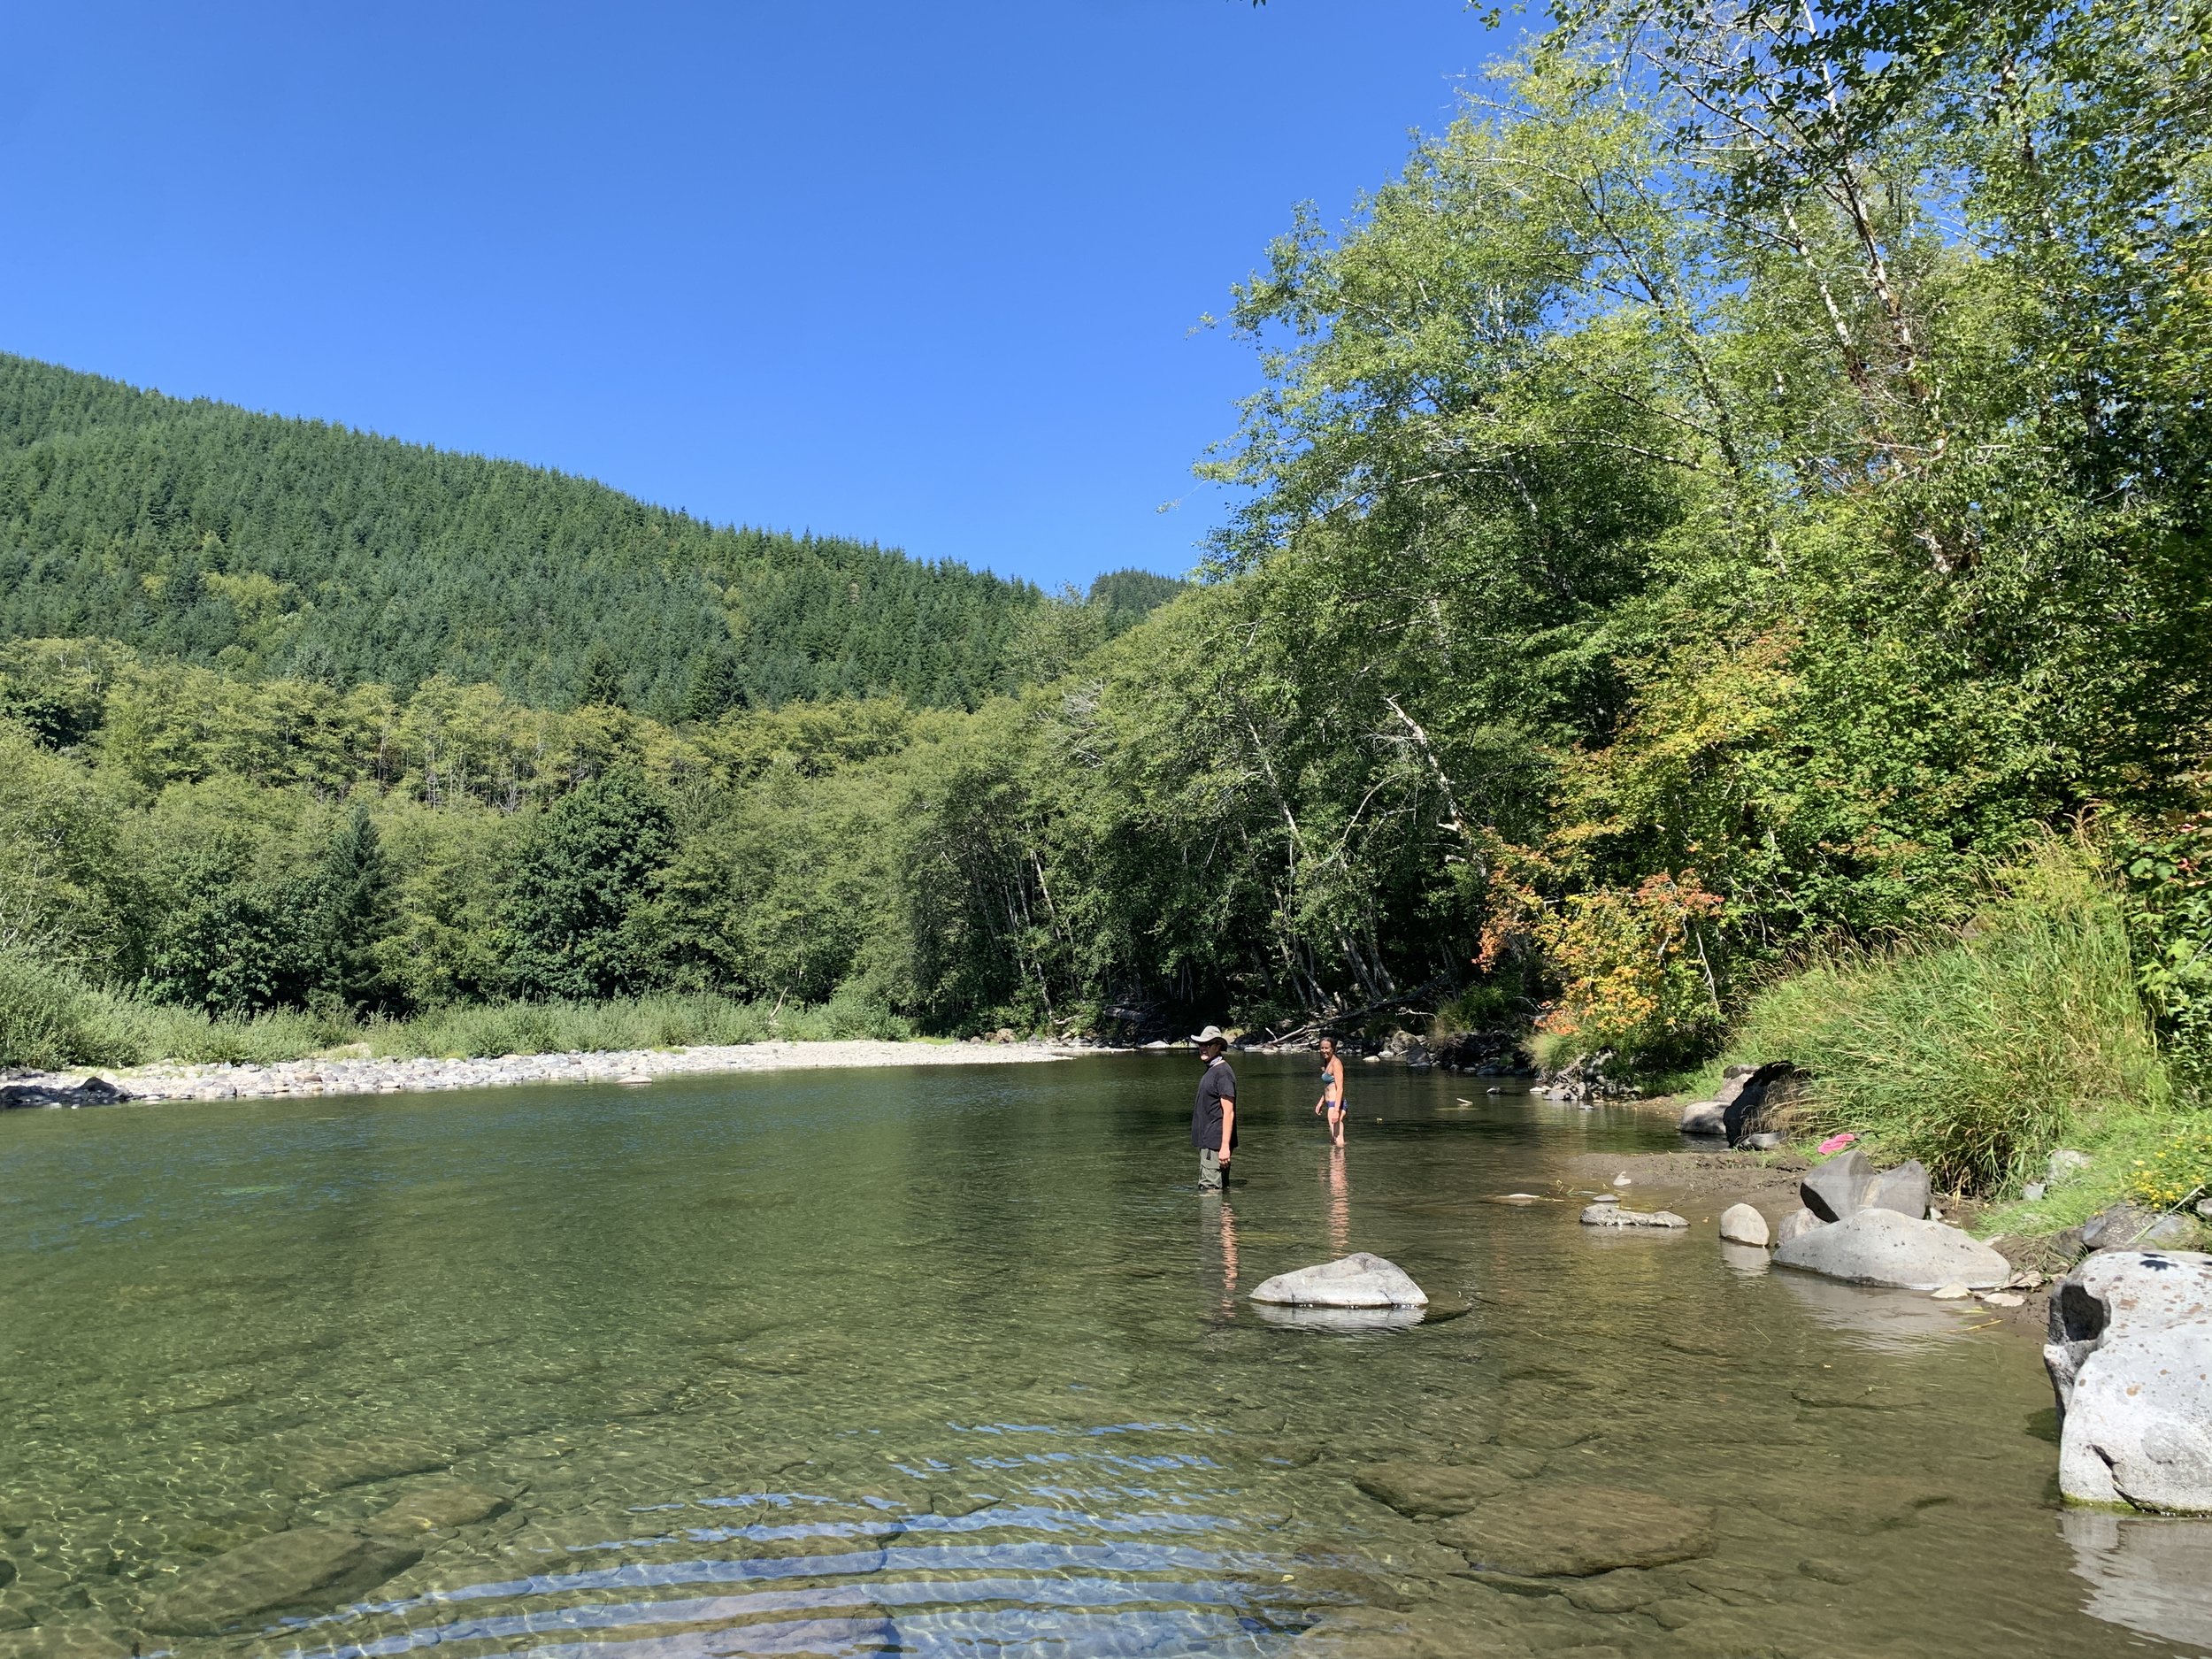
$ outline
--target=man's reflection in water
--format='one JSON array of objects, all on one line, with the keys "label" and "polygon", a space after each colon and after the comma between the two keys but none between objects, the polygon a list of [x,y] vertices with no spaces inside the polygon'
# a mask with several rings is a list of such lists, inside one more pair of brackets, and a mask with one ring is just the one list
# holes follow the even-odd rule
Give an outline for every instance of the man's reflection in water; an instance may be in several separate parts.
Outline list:
[{"label": "man's reflection in water", "polygon": [[1328,1193],[1327,1211],[1327,1228],[1331,1252],[1333,1256],[1340,1257],[1350,1253],[1350,1219],[1349,1193],[1344,1148],[1333,1145],[1327,1156],[1326,1178]]},{"label": "man's reflection in water", "polygon": [[1218,1283],[1217,1312],[1222,1318],[1234,1316],[1238,1280],[1238,1248],[1233,1205],[1224,1199],[1209,1194],[1201,1198],[1202,1251],[1208,1257],[1206,1279]]}]

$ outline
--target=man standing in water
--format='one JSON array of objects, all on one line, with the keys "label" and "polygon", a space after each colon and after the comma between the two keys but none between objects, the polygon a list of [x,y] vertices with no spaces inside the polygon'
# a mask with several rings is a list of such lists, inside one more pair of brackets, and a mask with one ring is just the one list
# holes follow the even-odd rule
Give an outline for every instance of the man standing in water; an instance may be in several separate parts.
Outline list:
[{"label": "man standing in water", "polygon": [[1236,1139],[1235,1117],[1236,1078],[1224,1056],[1228,1039],[1217,1025],[1208,1025],[1194,1040],[1205,1067],[1197,1088],[1192,1125],[1192,1142],[1200,1153],[1200,1193],[1217,1194],[1224,1188]]}]

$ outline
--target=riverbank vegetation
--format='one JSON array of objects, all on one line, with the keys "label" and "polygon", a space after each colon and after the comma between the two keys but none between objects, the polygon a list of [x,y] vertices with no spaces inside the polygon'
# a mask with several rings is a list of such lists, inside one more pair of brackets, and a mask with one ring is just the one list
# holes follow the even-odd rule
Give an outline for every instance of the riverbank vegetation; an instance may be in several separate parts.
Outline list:
[{"label": "riverbank vegetation", "polygon": [[[998,595],[967,678],[823,670],[847,657],[803,615],[730,596],[738,546],[642,513],[619,569],[723,584],[697,629],[639,633],[588,673],[589,596],[480,651],[465,595],[435,587],[427,655],[314,657],[326,623],[364,639],[419,602],[368,586],[327,596],[280,551],[310,492],[98,488],[43,426],[16,420],[0,498],[15,641],[0,661],[8,938],[135,1000],[234,1020],[282,1008],[392,1020],[483,1005],[676,995],[872,1009],[928,1031],[1148,1032],[1202,1012],[1266,1030],[1480,1016],[1648,1073],[1694,1064],[1738,1039],[1817,1058],[1819,1111],[1934,1155],[1947,1178],[1985,1188],[2018,1181],[2055,1135],[2198,1099],[2212,1029],[2207,796],[2212,772],[2212,414],[2200,392],[2212,324],[2207,158],[2212,53],[2200,11],[2108,0],[2024,7],[1855,1],[1822,12],[1624,0],[1571,7],[1339,228],[1299,217],[1225,319],[1261,350],[1262,386],[1207,469],[1237,500],[1195,587],[1079,604]],[[411,571],[449,583],[473,555],[473,494],[521,475],[447,470],[455,508]],[[175,628],[263,603],[273,631],[210,652]],[[561,540],[503,518],[495,541],[521,562]],[[886,645],[938,638],[918,611],[882,611]],[[686,690],[726,649],[741,696]]]}]

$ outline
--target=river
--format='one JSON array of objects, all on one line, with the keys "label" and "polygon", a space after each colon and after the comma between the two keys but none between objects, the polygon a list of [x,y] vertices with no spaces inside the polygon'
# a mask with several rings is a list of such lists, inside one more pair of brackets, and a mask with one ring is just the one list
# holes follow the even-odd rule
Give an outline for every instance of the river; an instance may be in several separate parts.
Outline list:
[{"label": "river", "polygon": [[[2061,1516],[2050,1396],[2032,1341],[1955,1308],[1767,1271],[1756,1253],[1724,1254],[1704,1207],[1687,1236],[1594,1237],[1569,1203],[1499,1204],[1500,1194],[1554,1191],[1571,1154],[1674,1145],[1651,1116],[1484,1095],[1475,1079],[1356,1065],[1348,1150],[1327,1152],[1309,1064],[1245,1059],[1243,1144],[1225,1201],[1195,1194],[1187,1056],[1113,1056],[1052,1064],[680,1078],[642,1090],[589,1086],[9,1114],[0,1127],[0,1655],[554,1653],[573,1655],[1286,1654],[1315,1619],[1338,1618],[1331,1653],[2070,1655],[2203,1651],[2212,1641],[2204,1525]],[[1563,1519],[1617,1488],[1712,1511],[1708,1554],[1589,1580],[1470,1579],[1434,1529],[1365,1495],[1354,1471],[1388,1460],[1485,1464],[1512,1477],[1511,1501]],[[1278,1327],[1240,1298],[1263,1277],[1356,1248],[1397,1260],[1455,1317],[1365,1334]],[[1415,1614],[1417,1636],[1379,1629],[1389,1610]]]}]

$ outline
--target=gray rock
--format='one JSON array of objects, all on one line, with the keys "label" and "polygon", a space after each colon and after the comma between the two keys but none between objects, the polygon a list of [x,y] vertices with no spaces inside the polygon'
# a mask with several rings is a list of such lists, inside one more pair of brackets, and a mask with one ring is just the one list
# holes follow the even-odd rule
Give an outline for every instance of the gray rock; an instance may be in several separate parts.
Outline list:
[{"label": "gray rock", "polygon": [[1393,1263],[1368,1253],[1358,1252],[1333,1262],[1279,1275],[1263,1281],[1249,1296],[1254,1302],[1334,1308],[1425,1307],[1429,1300],[1419,1286]]},{"label": "gray rock", "polygon": [[2048,1185],[2058,1185],[2072,1175],[2091,1167],[2093,1161],[2088,1154],[2070,1148],[2054,1149],[2047,1158],[2046,1179]]},{"label": "gray rock", "polygon": [[2061,1493],[2069,1502],[2109,1504],[2121,1501],[2142,1509],[2174,1514],[2212,1515],[2212,1322],[2199,1320],[2104,1343],[2086,1356],[2075,1378],[2063,1422],[2060,1462]]},{"label": "gray rock", "polygon": [[1809,1209],[1801,1207],[1785,1217],[1776,1228],[1775,1241],[1778,1245],[1788,1242],[1828,1224]]},{"label": "gray rock", "polygon": [[1460,1552],[1475,1568],[1533,1578],[1583,1578],[1623,1568],[1653,1567],[1708,1555],[1713,1548],[1710,1514],[1653,1494],[1610,1487],[1574,1486],[1545,1482],[1483,1503],[1438,1528],[1437,1540]]},{"label": "gray rock", "polygon": [[1861,1209],[1843,1219],[1790,1239],[1776,1251],[1775,1263],[1853,1283],[1928,1291],[1960,1282],[1974,1288],[1997,1288],[2014,1271],[2004,1256],[1959,1230],[1937,1222],[1913,1218],[1885,1208]]},{"label": "gray rock", "polygon": [[1732,1243],[1763,1247],[1770,1241],[1770,1231],[1763,1215],[1751,1205],[1740,1202],[1732,1206],[1722,1214],[1719,1223],[1720,1238]]},{"label": "gray rock", "polygon": [[148,1605],[142,1620],[148,1629],[166,1633],[214,1635],[252,1620],[287,1612],[319,1612],[359,1596],[421,1557],[419,1548],[334,1527],[311,1526],[273,1534],[220,1555],[196,1568]]},{"label": "gray rock", "polygon": [[1854,1148],[1809,1171],[1799,1185],[1804,1204],[1824,1221],[1838,1222],[1864,1208],[1879,1207],[1917,1219],[1926,1217],[1930,1185],[1924,1167],[1916,1159],[1886,1171],[1878,1171],[1864,1153]]},{"label": "gray rock", "polygon": [[1369,1464],[1357,1469],[1351,1479],[1362,1492],[1411,1519],[1428,1521],[1458,1516],[1515,1487],[1515,1478],[1494,1466],[1446,1464],[1407,1461]]},{"label": "gray rock", "polygon": [[1678,1124],[1679,1133],[1696,1136],[1724,1136],[1726,1133],[1724,1103],[1716,1099],[1692,1102],[1683,1109]]},{"label": "gray rock", "polygon": [[1802,1203],[1824,1222],[1837,1222],[1863,1208],[1866,1192],[1877,1171],[1863,1153],[1854,1148],[1825,1162],[1807,1173],[1799,1185]]},{"label": "gray rock", "polygon": [[2047,1307],[2047,1333],[2044,1356],[2061,1412],[2067,1411],[2075,1379],[2085,1362],[2101,1348],[2182,1324],[2212,1321],[2212,1256],[2190,1252],[2105,1250],[2088,1256],[2052,1286]]},{"label": "gray rock", "polygon": [[1780,1133],[1770,1131],[1763,1131],[1745,1135],[1738,1144],[1742,1148],[1758,1151],[1778,1150],[1786,1144],[1786,1137]]},{"label": "gray rock", "polygon": [[1675,1230],[1686,1228],[1688,1224],[1686,1218],[1667,1210],[1647,1211],[1631,1210],[1619,1204],[1617,1199],[1594,1202],[1582,1211],[1579,1218],[1582,1225],[1622,1230]]},{"label": "gray rock", "polygon": [[1876,1175],[1867,1186],[1863,1200],[1865,1206],[1888,1209],[1914,1219],[1924,1218],[1929,1212],[1930,1183],[1927,1172],[1920,1161],[1913,1160]]},{"label": "gray rock", "polygon": [[2193,1236],[2193,1225],[2183,1216],[2150,1211],[2130,1202],[2113,1205],[2085,1223],[2080,1231],[2083,1243],[2092,1250],[2129,1250],[2187,1243]]}]

